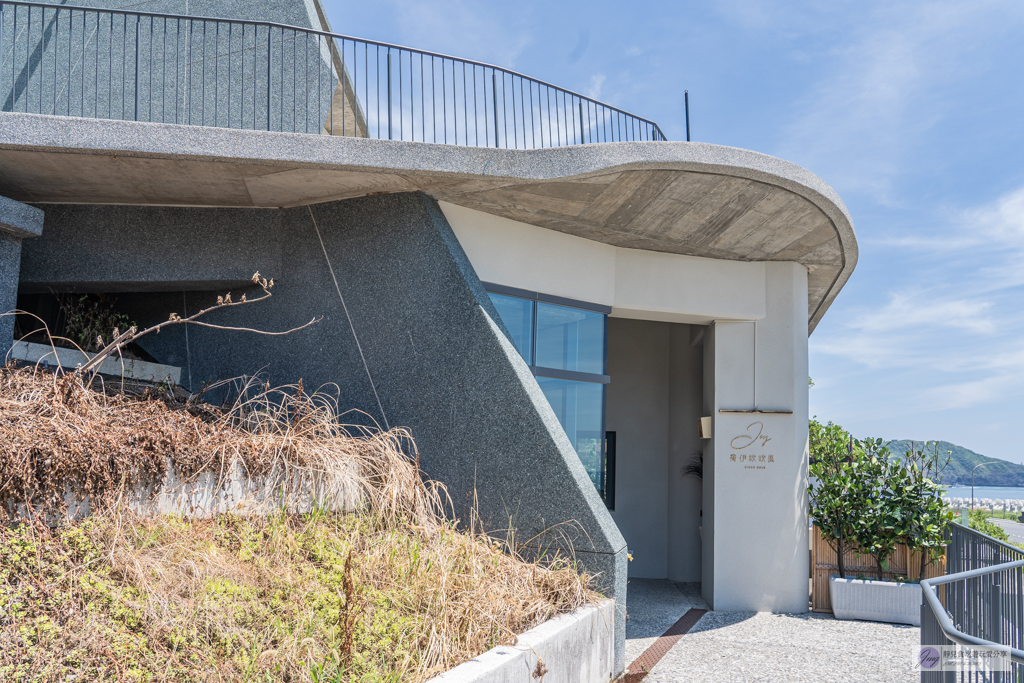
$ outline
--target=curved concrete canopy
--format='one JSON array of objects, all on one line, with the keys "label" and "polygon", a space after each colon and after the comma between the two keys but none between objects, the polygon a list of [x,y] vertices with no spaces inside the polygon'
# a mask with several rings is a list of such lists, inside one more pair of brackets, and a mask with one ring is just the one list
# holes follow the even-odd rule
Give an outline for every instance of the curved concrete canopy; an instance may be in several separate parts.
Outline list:
[{"label": "curved concrete canopy", "polygon": [[851,219],[839,196],[815,174],[788,162],[751,151],[702,143],[668,142],[606,143],[538,150],[511,150],[353,138],[6,113],[0,114],[0,194],[25,202],[257,207],[287,207],[382,193],[421,191],[447,202],[618,246],[731,260],[799,262],[809,268],[809,330],[813,330],[856,266],[858,248]]}]

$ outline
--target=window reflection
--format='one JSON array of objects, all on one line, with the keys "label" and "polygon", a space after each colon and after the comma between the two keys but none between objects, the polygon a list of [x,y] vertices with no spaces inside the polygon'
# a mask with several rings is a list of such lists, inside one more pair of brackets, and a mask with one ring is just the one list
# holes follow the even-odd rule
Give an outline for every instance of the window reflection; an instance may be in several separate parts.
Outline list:
[{"label": "window reflection", "polygon": [[490,292],[490,297],[503,323],[510,333],[512,342],[528,364],[533,364],[532,356],[533,340],[533,312],[534,302],[527,299],[498,294]]},{"label": "window reflection", "polygon": [[603,436],[604,384],[572,381],[545,377],[537,377],[537,381],[595,486],[603,496],[604,488]]},{"label": "window reflection", "polygon": [[[604,416],[606,348],[606,315],[600,312],[549,303],[528,298],[489,292],[490,297],[516,348],[533,370],[539,385],[600,495],[605,496],[606,478]],[[572,380],[544,376],[559,371],[578,373]]]},{"label": "window reflection", "polygon": [[603,374],[605,363],[605,316],[601,313],[542,302],[537,302],[537,323],[536,366],[541,367],[597,374]]}]

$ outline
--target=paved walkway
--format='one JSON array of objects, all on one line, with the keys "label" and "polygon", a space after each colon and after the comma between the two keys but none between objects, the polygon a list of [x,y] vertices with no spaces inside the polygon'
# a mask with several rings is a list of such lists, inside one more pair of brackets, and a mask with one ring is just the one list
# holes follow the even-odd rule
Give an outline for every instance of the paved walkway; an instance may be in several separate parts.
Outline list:
[{"label": "paved walkway", "polygon": [[625,660],[627,665],[634,661],[683,615],[691,608],[707,609],[707,605],[699,595],[699,584],[677,584],[666,580],[644,579],[629,579],[627,591],[626,654]]},{"label": "paved walkway", "polygon": [[[827,614],[778,614],[747,612],[709,612],[664,657],[643,680],[647,683],[776,681],[883,682],[917,683],[920,679],[911,667],[920,635],[917,627],[858,621],[840,621]],[[630,664],[660,635],[691,607],[706,608],[693,585],[654,580],[630,580],[627,598],[626,661]]]},{"label": "paved walkway", "polygon": [[994,523],[1004,529],[1007,533],[1011,542],[1019,544],[1024,544],[1024,524],[1000,518],[989,518],[990,522]]}]

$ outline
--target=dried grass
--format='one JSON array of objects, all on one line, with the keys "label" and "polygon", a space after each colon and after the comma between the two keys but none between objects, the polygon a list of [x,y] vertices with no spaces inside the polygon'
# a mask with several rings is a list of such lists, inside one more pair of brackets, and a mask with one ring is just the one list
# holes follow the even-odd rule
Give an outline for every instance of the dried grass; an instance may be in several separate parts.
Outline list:
[{"label": "dried grass", "polygon": [[[246,385],[235,403],[221,411],[147,397],[109,396],[76,384],[71,377],[9,368],[0,371],[0,494],[8,512],[34,511],[35,523],[0,525],[0,680],[142,680],[423,681],[498,644],[514,642],[516,634],[595,599],[588,574],[578,572],[569,558],[549,557],[545,564],[525,562],[507,542],[460,530],[444,515],[444,487],[423,481],[415,461],[415,445],[404,430],[356,432],[339,426],[335,403],[322,394],[307,395],[301,386],[276,390]],[[185,476],[224,471],[237,461],[251,475],[321,486],[323,506],[308,514],[139,517],[118,503],[127,491],[162,480],[169,461]],[[38,521],[62,506],[68,488],[86,492],[101,510],[85,520],[52,528]],[[326,513],[331,495],[354,489],[361,503],[357,514]]]},{"label": "dried grass", "polygon": [[312,490],[318,502],[360,499],[365,507],[384,519],[409,518],[424,527],[439,524],[445,495],[442,486],[422,482],[415,464],[410,468],[406,451],[415,453],[415,444],[404,429],[381,431],[343,425],[338,419],[336,404],[328,392],[305,393],[302,384],[271,389],[248,381],[235,389],[234,400],[221,410],[191,400],[175,401],[171,392],[150,389],[137,396],[118,390],[107,394],[84,387],[78,373],[50,374],[33,368],[0,367],[0,502],[10,518],[33,513],[49,515],[66,513],[69,500],[85,500],[105,508],[126,497],[133,498],[143,491],[155,496],[171,467],[186,482],[211,471],[224,479],[236,464],[252,479],[262,480],[264,488],[295,499]]}]

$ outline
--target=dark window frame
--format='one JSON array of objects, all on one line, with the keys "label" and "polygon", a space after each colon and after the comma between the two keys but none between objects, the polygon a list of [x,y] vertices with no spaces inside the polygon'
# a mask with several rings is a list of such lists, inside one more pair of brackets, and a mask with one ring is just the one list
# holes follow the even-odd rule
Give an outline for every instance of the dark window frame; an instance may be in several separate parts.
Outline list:
[{"label": "dark window frame", "polygon": [[[577,382],[606,385],[610,383],[610,376],[606,374],[590,373],[543,367],[536,365],[536,360],[538,344],[537,329],[538,302],[547,303],[604,314],[604,342],[605,348],[604,369],[607,369],[608,318],[611,312],[611,307],[589,302],[550,295],[538,292],[487,282],[481,282],[488,293],[524,299],[533,301],[532,312],[532,329],[531,358],[527,359],[527,364],[533,376]],[[610,511],[614,509],[615,481],[615,433],[606,431],[606,413],[607,393],[606,388],[602,393],[601,424],[599,434],[604,434],[605,461],[600,477],[601,488],[595,487]],[[612,440],[609,445],[609,434]]]},{"label": "dark window frame", "polygon": [[485,290],[489,292],[522,298],[591,311],[609,315],[612,311],[612,307],[599,304],[541,293],[488,282],[482,282]]},{"label": "dark window frame", "polygon": [[614,511],[615,503],[616,463],[616,431],[605,431],[605,456],[604,479],[604,501],[608,510]]}]

